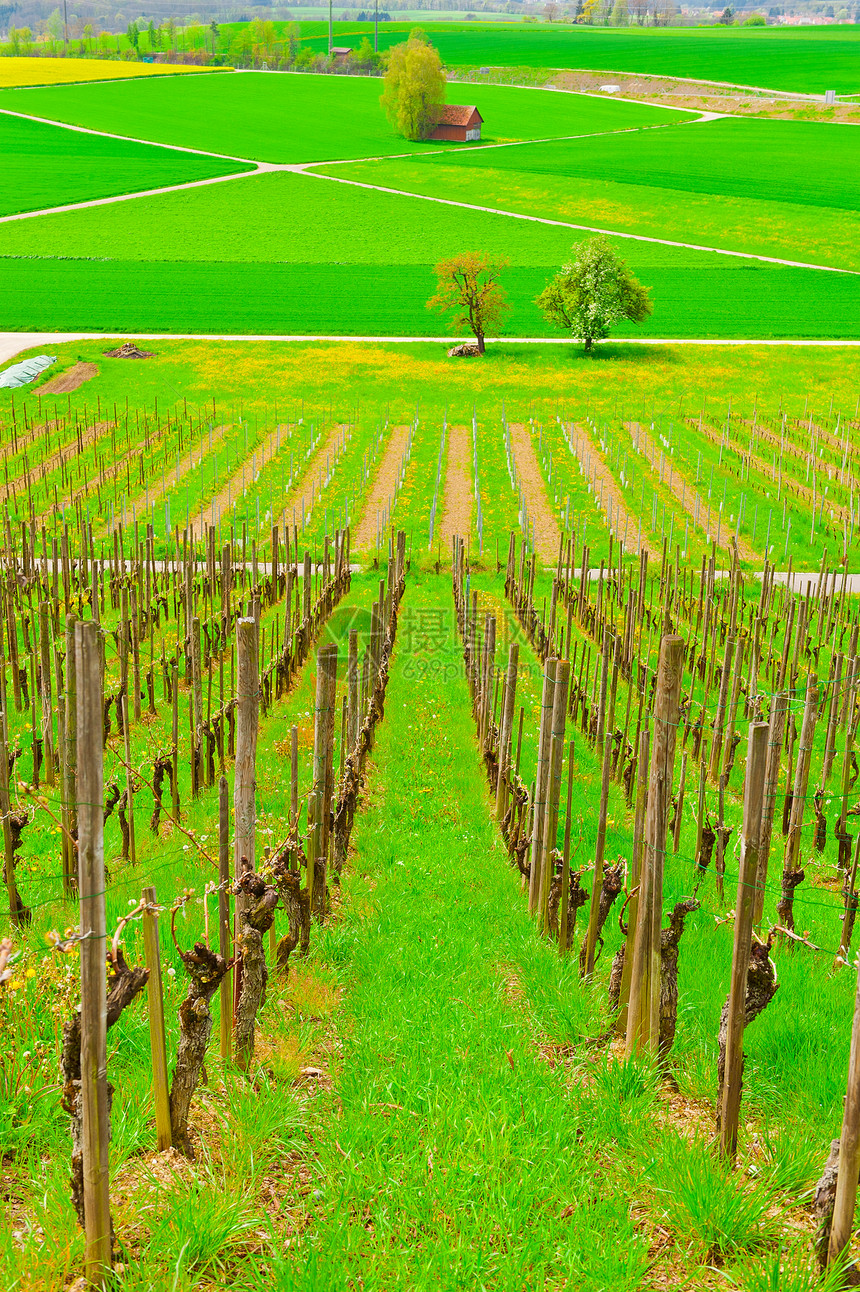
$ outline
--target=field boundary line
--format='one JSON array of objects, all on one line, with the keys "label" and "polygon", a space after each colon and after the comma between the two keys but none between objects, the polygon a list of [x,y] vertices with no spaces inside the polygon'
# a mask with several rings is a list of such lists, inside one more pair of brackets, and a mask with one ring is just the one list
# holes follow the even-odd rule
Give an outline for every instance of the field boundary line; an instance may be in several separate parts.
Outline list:
[{"label": "field boundary line", "polygon": [[[640,77],[669,80],[683,84],[702,85],[751,91],[759,94],[807,100],[817,103],[823,101],[824,96],[804,92],[784,90],[741,83],[718,81],[697,77],[682,77],[660,72],[636,71],[606,68],[547,67],[541,70],[566,74],[609,75]],[[603,100],[623,101],[664,108],[668,111],[689,112],[693,109],[635,99],[629,100],[616,95],[602,94],[596,91],[573,90],[551,85],[538,86],[506,83],[463,81],[447,78],[448,84],[469,85],[489,85],[493,88],[506,89],[520,89],[576,95]],[[324,75],[348,79],[354,79],[350,73],[305,73],[292,70],[237,68],[231,70],[241,74],[284,75]],[[505,70],[508,65],[490,64],[491,69]],[[318,39],[322,37],[301,37],[299,41]],[[836,98],[852,98],[851,94],[842,94]]]},{"label": "field boundary line", "polygon": [[41,124],[47,124],[79,133],[115,139],[125,142],[133,142],[154,147],[224,160],[238,162],[251,166],[268,165],[277,165],[277,163],[262,163],[256,160],[174,144],[169,144],[149,139],[89,128],[70,123],[0,107],[0,113]]},{"label": "field boundary line", "polygon": [[0,223],[13,222],[98,207],[136,199],[156,196],[257,176],[287,168],[267,165],[251,171],[241,171],[230,174],[153,189],[124,194],[119,194],[98,199],[0,216]]},{"label": "field boundary line", "polygon": [[482,213],[488,213],[559,228],[564,228],[652,244],[691,250],[745,260],[749,260],[795,268],[820,271],[860,277],[860,271],[766,256],[758,254],[653,237],[649,235],[621,232],[608,228],[551,219],[440,197],[425,195],[325,174],[312,170],[302,170],[303,174],[332,182],[345,184],[393,195],[403,196]]}]

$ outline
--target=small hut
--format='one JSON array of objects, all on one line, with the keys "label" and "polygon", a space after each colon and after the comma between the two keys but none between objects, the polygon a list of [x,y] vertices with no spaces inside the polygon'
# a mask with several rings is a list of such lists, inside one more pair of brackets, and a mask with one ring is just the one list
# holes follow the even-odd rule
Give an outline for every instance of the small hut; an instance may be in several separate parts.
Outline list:
[{"label": "small hut", "polygon": [[480,141],[482,119],[481,115],[475,106],[443,105],[437,109],[435,128],[428,137],[432,140],[459,142],[467,142]]}]

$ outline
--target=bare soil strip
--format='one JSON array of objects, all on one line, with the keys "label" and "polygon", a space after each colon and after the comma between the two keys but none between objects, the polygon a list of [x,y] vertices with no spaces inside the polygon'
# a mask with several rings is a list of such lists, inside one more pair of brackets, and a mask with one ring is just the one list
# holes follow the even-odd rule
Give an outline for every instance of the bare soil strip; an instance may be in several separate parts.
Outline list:
[{"label": "bare soil strip", "polygon": [[[824,483],[815,489],[795,479],[784,479],[779,464],[779,482],[774,477],[774,463],[760,457],[741,448],[735,449],[729,440],[729,448],[738,452],[751,468],[756,470],[766,479],[772,479],[772,487],[779,489],[779,493],[788,493],[809,506],[820,507]],[[723,431],[698,418],[690,418],[686,420],[716,447],[723,441]],[[851,523],[852,515],[849,507],[834,500],[828,500],[826,507],[840,523]],[[825,475],[829,484],[839,473],[839,469],[819,458],[815,458],[815,478],[819,481]],[[857,482],[849,474],[847,487],[853,490]],[[781,461],[781,453],[776,460],[778,465]],[[796,455],[803,461],[803,453]]]},{"label": "bare soil strip", "polygon": [[593,485],[595,506],[604,513],[607,526],[619,541],[623,542],[625,551],[638,553],[643,550],[651,554],[653,550],[646,541],[640,541],[640,518],[628,511],[613,474],[590,438],[575,424],[569,427],[570,438],[586,479]]},{"label": "bare soil strip", "polygon": [[473,462],[471,428],[466,426],[451,426],[448,430],[448,455],[444,489],[442,518],[438,533],[439,539],[449,547],[453,537],[458,534],[468,542],[472,528],[473,501],[472,484]]},{"label": "bare soil strip", "polygon": [[525,500],[530,523],[533,527],[534,545],[540,559],[546,563],[555,563],[558,558],[561,530],[548,501],[544,482],[530,431],[524,424],[509,423],[511,443],[517,474]]},{"label": "bare soil strip", "polygon": [[[681,505],[686,514],[707,534],[712,542],[719,535],[718,547],[731,551],[734,539],[734,528],[727,518],[720,518],[719,509],[712,508],[697,492],[675,468],[673,459],[665,456],[642,425],[636,422],[624,423],[630,432],[634,445],[645,457],[658,480],[661,469],[660,458],[665,457],[662,482]],[[738,551],[740,558],[756,564],[762,558],[743,537],[739,536],[737,542]]]},{"label": "bare soil strip", "polygon": [[40,397],[46,394],[65,394],[77,390],[81,385],[97,376],[99,371],[96,363],[78,362],[70,369],[56,376],[39,390]]},{"label": "bare soil strip", "polygon": [[[199,537],[203,537],[205,524],[216,524],[221,517],[228,512],[229,508],[239,495],[243,486],[253,482],[253,467],[254,457],[258,460],[257,471],[261,470],[267,461],[271,461],[278,448],[279,438],[289,431],[287,426],[280,424],[273,429],[260,446],[246,455],[240,465],[214,499],[205,504],[190,521],[191,531]],[[197,451],[199,463],[204,453],[200,447]],[[227,428],[220,427],[221,432]]]},{"label": "bare soil strip", "polygon": [[395,426],[393,430],[374,479],[355,531],[353,542],[356,550],[375,546],[378,532],[379,517],[388,505],[395,491],[403,456],[409,436],[409,426]]},{"label": "bare soil strip", "polygon": [[[754,438],[770,445],[783,456],[792,456],[805,466],[810,450],[800,444],[800,436],[807,444],[810,436],[814,436],[816,449],[828,448],[840,461],[840,466],[830,463],[821,455],[816,458],[817,470],[830,472],[828,479],[841,474],[841,459],[845,448],[843,438],[834,435],[814,422],[801,419],[789,419],[787,426],[791,427],[790,434],[782,436],[760,421],[755,422]],[[851,471],[854,459],[854,449],[856,424],[847,419],[841,423],[849,436],[844,483],[851,488],[857,488],[858,481]],[[729,444],[741,455],[748,456],[748,451],[742,443],[738,428],[742,427],[753,434],[753,419],[732,416]],[[685,419],[689,424],[698,427],[700,421],[696,416]],[[720,429],[712,421],[711,425],[719,435]]]}]

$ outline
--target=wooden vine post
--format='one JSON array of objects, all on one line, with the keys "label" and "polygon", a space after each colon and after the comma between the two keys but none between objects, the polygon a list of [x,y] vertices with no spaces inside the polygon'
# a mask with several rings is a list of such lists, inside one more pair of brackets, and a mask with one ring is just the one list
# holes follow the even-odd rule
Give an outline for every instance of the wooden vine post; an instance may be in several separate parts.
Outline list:
[{"label": "wooden vine post", "polygon": [[[229,895],[230,873],[230,845],[229,787],[226,776],[222,775],[219,780],[219,874],[218,897],[218,945],[219,953],[227,963],[230,957],[230,900]],[[229,1061],[231,1056],[232,1028],[232,1006],[229,970],[222,979],[219,987],[220,1053],[222,1060]]]},{"label": "wooden vine post", "polygon": [[[237,707],[236,752],[234,774],[234,879],[239,880],[245,869],[253,870],[255,862],[255,771],[258,728],[258,707],[259,681],[256,621],[247,616],[237,621]],[[241,957],[234,976],[234,1000],[237,1004],[241,991]],[[238,931],[241,912],[248,901],[246,894],[237,895],[235,918]]]},{"label": "wooden vine post", "polygon": [[[620,987],[617,1031],[626,1035],[630,989],[638,916],[646,808],[647,804],[650,743],[650,732],[647,726],[641,732],[637,765],[638,774],[632,854],[629,881],[630,898],[628,908],[628,925],[624,955],[624,962]],[[705,769],[703,764],[701,769],[703,777]]]},{"label": "wooden vine post", "polygon": [[789,932],[794,930],[793,904],[795,887],[804,879],[804,872],[799,866],[801,838],[819,696],[816,676],[812,672],[809,677],[801,733],[784,857],[781,898],[777,908],[781,923]]},{"label": "wooden vine post", "polygon": [[858,982],[850,1048],[847,1087],[840,1138],[838,1142],[838,1171],[833,1216],[828,1245],[827,1263],[831,1264],[842,1255],[852,1238],[860,1167],[860,970],[858,970]]},{"label": "wooden vine post", "polygon": [[605,736],[600,799],[598,819],[593,881],[584,962],[582,971],[584,978],[589,979],[594,972],[601,894],[603,884],[608,800],[613,739],[611,733]]},{"label": "wooden vine post", "polygon": [[75,636],[77,690],[77,758],[79,845],[78,849],[81,941],[81,1085],[84,1213],[85,1221],[85,1274],[88,1284],[100,1288],[111,1274],[111,1227],[109,1193],[109,1105],[106,1069],[106,928],[103,823],[103,770],[101,657],[98,626],[92,621],[76,623]]},{"label": "wooden vine post", "polygon": [[769,723],[753,723],[749,729],[743,811],[740,863],[735,913],[733,954],[727,1020],[725,1074],[722,1096],[720,1135],[720,1152],[733,1163],[736,1156],[743,1069],[743,1037],[745,1021],[747,982],[751,947],[762,824],[766,769],[768,758]]},{"label": "wooden vine post", "polygon": [[313,771],[313,788],[317,798],[317,809],[314,826],[313,874],[309,860],[308,889],[311,898],[311,914],[315,913],[322,919],[325,911],[326,871],[330,830],[330,808],[333,790],[333,764],[335,701],[338,649],[333,642],[320,648],[317,654],[316,696]]},{"label": "wooden vine post", "polygon": [[570,665],[567,661],[559,660],[556,667],[556,678],[552,720],[550,754],[547,781],[547,802],[544,820],[544,835],[541,851],[541,869],[539,893],[539,911],[544,932],[548,932],[548,901],[553,869],[552,855],[556,845],[561,787],[561,776],[564,751],[564,738]]},{"label": "wooden vine post", "polygon": [[144,909],[142,921],[146,968],[150,971],[147,982],[149,1025],[153,1071],[153,1087],[156,1125],[157,1147],[159,1151],[171,1147],[172,1141],[162,982],[156,895],[155,887],[144,887],[142,894]]},{"label": "wooden vine post", "polygon": [[531,850],[531,863],[529,879],[529,913],[534,914],[538,908],[540,881],[540,862],[542,849],[551,740],[552,716],[554,700],[557,659],[551,658],[546,661],[543,685],[537,765],[534,798],[534,815]]},{"label": "wooden vine post", "polygon": [[760,927],[763,915],[765,891],[780,768],[780,755],[784,736],[786,716],[788,711],[788,696],[786,692],[779,692],[773,696],[770,715],[768,754],[763,795],[762,814],[753,918],[754,927]]},{"label": "wooden vine post", "polygon": [[516,643],[512,643],[509,648],[508,663],[505,684],[499,740],[497,776],[496,781],[496,817],[499,822],[503,821],[507,807],[507,785],[510,771],[513,718],[515,707],[517,680],[519,648]]},{"label": "wooden vine post", "polygon": [[661,974],[661,938],[664,864],[679,714],[679,704],[684,658],[684,640],[678,635],[665,635],[661,640],[654,707],[654,733],[644,833],[644,846],[628,1011],[626,1050],[628,1056],[639,1050],[658,1054]]}]

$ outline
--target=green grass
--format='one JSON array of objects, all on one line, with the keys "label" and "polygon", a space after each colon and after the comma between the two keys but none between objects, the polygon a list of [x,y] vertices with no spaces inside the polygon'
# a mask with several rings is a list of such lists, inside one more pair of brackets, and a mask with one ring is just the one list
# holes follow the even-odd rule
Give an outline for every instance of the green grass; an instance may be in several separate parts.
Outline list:
[{"label": "green grass", "polygon": [[[478,245],[518,267],[559,264],[570,244],[569,231],[369,190],[312,176],[285,172],[250,177],[237,185],[226,184],[136,200],[131,211],[126,204],[40,217],[38,221],[5,228],[2,235],[3,254],[10,256],[67,257],[73,247],[76,260],[160,262],[185,262],[261,264],[277,273],[284,265],[381,266],[396,273],[403,266],[430,266],[462,245]],[[202,223],[210,227],[204,240],[198,236]],[[135,230],[133,241],[128,235],[131,220]]]},{"label": "green grass", "polygon": [[5,159],[0,176],[0,214],[4,215],[188,182],[242,171],[245,167],[172,150],[60,128],[40,122],[24,120],[0,113],[0,151]]},{"label": "green grass", "polygon": [[669,128],[623,133],[595,140],[562,141],[489,151],[472,150],[458,154],[459,164],[474,171],[491,171],[501,186],[510,172],[523,172],[536,178],[596,179],[610,173],[614,182],[662,188],[678,193],[694,193],[855,210],[860,200],[860,139],[855,129],[812,122],[773,121],[752,119],[720,119],[703,123],[671,123]]},{"label": "green grass", "polygon": [[830,405],[844,417],[853,417],[857,398],[855,353],[851,349],[742,347],[606,346],[591,360],[576,346],[529,346],[510,341],[490,348],[479,363],[448,360],[441,345],[407,342],[398,344],[237,342],[163,340],[145,348],[156,350],[153,358],[133,365],[103,358],[105,342],[95,339],[59,343],[52,349],[58,364],[24,393],[0,389],[0,409],[8,420],[13,402],[33,408],[50,373],[71,366],[79,359],[97,364],[99,375],[68,397],[44,398],[49,411],[56,401],[75,410],[118,404],[171,406],[184,400],[207,415],[212,400],[264,420],[276,407],[292,416],[303,403],[306,419],[325,413],[347,422],[358,407],[362,418],[408,422],[418,404],[422,417],[470,422],[473,403],[481,415],[499,416],[504,402],[509,419],[576,417],[586,411],[597,417],[613,417],[620,397],[628,408],[678,407],[697,414],[706,396],[709,409],[722,413],[731,401],[733,409],[751,418],[754,404],[775,414],[780,405],[795,415],[826,413]]},{"label": "green grass", "polygon": [[[377,79],[252,73],[231,76],[172,78],[154,81],[4,91],[0,96],[0,107],[124,135],[259,160],[288,163],[425,151],[433,145],[411,143],[394,134],[379,104],[381,85]],[[476,102],[487,122],[487,138],[512,139],[591,133],[674,120],[677,114],[662,108],[496,86],[452,90],[449,101]]]},{"label": "green grass", "polygon": [[[693,31],[681,29],[603,29],[566,25],[525,27],[521,24],[476,24],[430,27],[431,37],[446,64],[572,68],[593,71],[603,70],[710,80],[821,95],[829,88],[841,94],[856,94],[860,85],[857,60],[859,30],[850,26],[724,30],[720,27]],[[402,40],[408,25],[380,25],[380,49]],[[338,40],[354,34],[356,44],[372,27],[349,23],[339,29]],[[321,37],[307,41],[316,49],[324,46]]]}]

